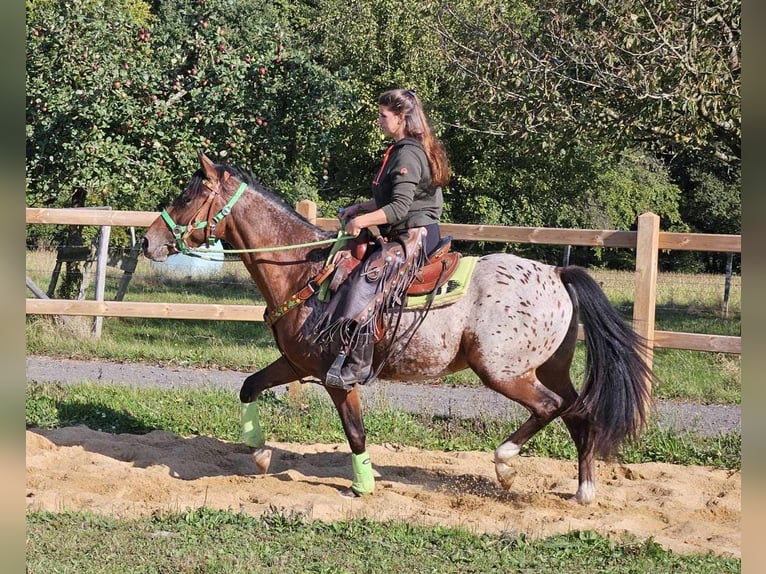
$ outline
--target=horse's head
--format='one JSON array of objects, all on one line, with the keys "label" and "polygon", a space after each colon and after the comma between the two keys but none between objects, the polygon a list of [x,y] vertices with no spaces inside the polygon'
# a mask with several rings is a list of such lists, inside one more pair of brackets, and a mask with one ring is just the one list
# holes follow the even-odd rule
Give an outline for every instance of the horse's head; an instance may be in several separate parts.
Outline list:
[{"label": "horse's head", "polygon": [[216,242],[216,227],[227,214],[246,188],[247,184],[231,174],[225,167],[214,164],[201,150],[198,154],[201,167],[193,176],[183,191],[162,213],[147,230],[143,239],[143,251],[145,256],[156,261],[165,261],[169,255]]}]

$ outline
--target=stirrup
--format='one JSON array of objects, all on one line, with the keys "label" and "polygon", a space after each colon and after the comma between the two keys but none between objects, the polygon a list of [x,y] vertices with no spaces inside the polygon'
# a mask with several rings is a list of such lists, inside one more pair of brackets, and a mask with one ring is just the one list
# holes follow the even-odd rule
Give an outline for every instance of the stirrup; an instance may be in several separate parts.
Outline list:
[{"label": "stirrup", "polygon": [[324,382],[325,386],[336,388],[340,388],[349,391],[353,388],[353,384],[351,384],[344,382],[341,376],[341,370],[346,358],[346,352],[341,351],[337,356],[327,373]]}]

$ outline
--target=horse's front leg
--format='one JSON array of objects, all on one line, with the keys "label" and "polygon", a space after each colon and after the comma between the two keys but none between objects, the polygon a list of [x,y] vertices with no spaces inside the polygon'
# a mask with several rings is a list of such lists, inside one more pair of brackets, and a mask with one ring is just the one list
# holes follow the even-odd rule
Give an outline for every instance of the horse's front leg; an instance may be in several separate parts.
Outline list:
[{"label": "horse's front leg", "polygon": [[375,481],[370,458],[366,451],[366,437],[359,394],[356,385],[350,391],[329,387],[325,387],[333,402],[341,419],[342,425],[352,453],[352,459],[353,479],[350,491],[355,497],[373,493]]},{"label": "horse's front leg", "polygon": [[250,403],[256,400],[259,395],[265,390],[297,380],[302,374],[297,372],[294,366],[287,360],[285,356],[281,357],[263,369],[247,377],[243,383],[240,392],[240,401],[243,403]]},{"label": "horse's front leg", "polygon": [[247,377],[240,389],[242,442],[254,449],[253,458],[260,472],[264,475],[268,470],[271,459],[271,450],[265,448],[265,437],[260,424],[258,406],[255,401],[264,390],[296,380],[298,375],[293,367],[283,355],[277,360],[261,370]]}]

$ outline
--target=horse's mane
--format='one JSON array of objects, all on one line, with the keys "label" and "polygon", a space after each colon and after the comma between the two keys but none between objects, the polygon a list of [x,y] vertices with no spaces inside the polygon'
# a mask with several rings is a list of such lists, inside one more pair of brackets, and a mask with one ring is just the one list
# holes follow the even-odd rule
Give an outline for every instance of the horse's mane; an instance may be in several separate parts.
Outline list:
[{"label": "horse's mane", "polygon": [[313,224],[300,214],[281,197],[268,189],[256,178],[250,170],[237,166],[225,164],[216,164],[216,168],[222,172],[226,171],[232,176],[245,183],[257,193],[265,198],[271,204],[277,207],[289,217],[293,218],[316,230],[316,225]]},{"label": "horse's mane", "polygon": [[266,189],[256,178],[250,170],[241,167],[224,164],[219,164],[216,166],[221,172],[225,171],[229,173],[229,174],[246,183],[250,186],[264,192],[269,193]]}]

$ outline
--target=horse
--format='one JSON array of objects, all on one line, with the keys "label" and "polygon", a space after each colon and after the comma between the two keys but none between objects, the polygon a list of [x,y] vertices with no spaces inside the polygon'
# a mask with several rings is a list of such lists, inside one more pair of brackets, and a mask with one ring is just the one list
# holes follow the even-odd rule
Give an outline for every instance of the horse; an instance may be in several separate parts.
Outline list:
[{"label": "horse", "polygon": [[[495,474],[500,485],[508,491],[514,479],[513,459],[536,433],[560,416],[576,447],[578,459],[578,488],[572,499],[581,504],[592,504],[596,494],[595,459],[612,459],[623,442],[636,440],[647,426],[654,375],[647,359],[647,344],[611,304],[598,284],[582,266],[551,266],[508,253],[493,253],[479,257],[464,295],[445,306],[432,306],[425,316],[405,308],[398,320],[406,327],[421,318],[399,360],[385,363],[378,375],[386,381],[428,381],[469,367],[487,387],[525,407],[530,417],[498,445],[494,453]],[[223,239],[240,257],[267,304],[265,316],[282,356],[245,379],[240,390],[243,433],[249,432],[260,471],[267,473],[270,456],[257,417],[257,399],[264,390],[299,380],[322,384],[334,357],[310,342],[310,336],[326,303],[315,294],[317,279],[325,268],[334,232],[317,227],[254,179],[250,171],[210,160],[203,152],[197,152],[200,165],[182,191],[144,233],[142,244],[143,255],[156,261]],[[358,385],[349,390],[324,386],[337,411],[352,454],[353,485],[342,494],[361,497],[374,491],[374,475],[366,448],[366,437]],[[586,353],[585,378],[578,393],[569,375],[582,321]],[[373,365],[377,370],[388,344],[388,333],[375,346]]]}]

